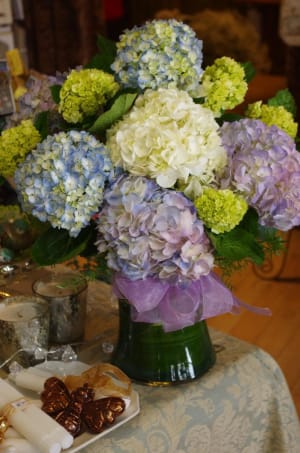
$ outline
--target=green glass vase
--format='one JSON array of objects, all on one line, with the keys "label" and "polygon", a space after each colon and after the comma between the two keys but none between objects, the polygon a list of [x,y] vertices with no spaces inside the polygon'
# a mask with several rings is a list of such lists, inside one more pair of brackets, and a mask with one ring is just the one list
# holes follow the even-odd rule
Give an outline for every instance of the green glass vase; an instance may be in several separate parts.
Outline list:
[{"label": "green glass vase", "polygon": [[124,299],[120,299],[119,304],[119,335],[112,359],[112,363],[119,367],[134,381],[150,385],[169,385],[193,380],[204,374],[215,362],[215,353],[205,321],[198,322],[182,329],[170,332],[164,332],[162,325],[131,321],[131,305]]}]

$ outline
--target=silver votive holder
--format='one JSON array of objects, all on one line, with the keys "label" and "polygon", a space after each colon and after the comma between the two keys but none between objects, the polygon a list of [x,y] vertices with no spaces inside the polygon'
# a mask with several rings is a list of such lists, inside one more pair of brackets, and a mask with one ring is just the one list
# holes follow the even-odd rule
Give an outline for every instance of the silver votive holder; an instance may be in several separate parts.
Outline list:
[{"label": "silver votive holder", "polygon": [[42,298],[33,295],[15,295],[1,299],[0,308],[0,362],[2,363],[11,359],[17,360],[23,366],[29,366],[36,363],[35,354],[36,348],[47,350],[49,338],[49,324],[50,318],[49,314],[48,303]]},{"label": "silver votive holder", "polygon": [[85,327],[87,300],[87,282],[83,275],[73,272],[67,273],[51,274],[45,278],[37,280],[33,283],[32,289],[34,294],[44,298],[48,301],[50,314],[50,329],[49,340],[51,344],[66,344],[83,339]]}]

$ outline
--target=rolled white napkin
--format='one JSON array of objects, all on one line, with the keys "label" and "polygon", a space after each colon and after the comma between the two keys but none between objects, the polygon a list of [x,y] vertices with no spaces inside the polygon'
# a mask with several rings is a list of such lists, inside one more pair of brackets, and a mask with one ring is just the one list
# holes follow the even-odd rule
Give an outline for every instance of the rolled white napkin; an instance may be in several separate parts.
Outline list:
[{"label": "rolled white napkin", "polygon": [[44,384],[47,378],[51,377],[53,374],[48,371],[32,367],[29,368],[20,370],[20,371],[14,374],[9,374],[9,380],[13,381],[18,387],[20,387],[40,393],[44,390]]},{"label": "rolled white napkin", "polygon": [[72,435],[54,420],[9,384],[6,380],[0,379],[0,407],[1,411],[7,418],[11,426],[18,432],[42,453],[60,453],[61,449],[69,448],[73,444],[73,439]]},{"label": "rolled white napkin", "polygon": [[[0,446],[0,452],[3,453],[40,453],[40,450],[39,450],[35,447],[27,440],[23,438],[6,438],[1,441]],[[59,451],[61,450],[56,450]]]},{"label": "rolled white napkin", "polygon": [[[14,429],[10,427],[8,427],[8,428],[5,432],[4,437],[8,439],[9,438],[21,438],[22,436]],[[1,446],[1,442],[0,444]]]}]

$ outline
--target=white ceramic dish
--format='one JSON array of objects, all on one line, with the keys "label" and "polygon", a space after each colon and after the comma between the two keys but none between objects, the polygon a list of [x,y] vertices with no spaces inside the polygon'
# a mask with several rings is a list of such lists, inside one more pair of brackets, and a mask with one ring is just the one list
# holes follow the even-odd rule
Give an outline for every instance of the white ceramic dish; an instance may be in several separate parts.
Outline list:
[{"label": "white ceramic dish", "polygon": [[[94,434],[84,433],[74,439],[73,445],[68,449],[64,450],[64,453],[73,453],[77,452],[106,435],[115,430],[136,416],[140,412],[139,399],[139,394],[133,389],[131,396],[130,406],[125,410],[123,414],[118,417],[113,425],[102,432],[98,434]],[[68,362],[52,361],[48,361],[36,366],[37,368],[49,371],[57,376],[62,376],[70,374],[79,374],[91,366],[79,361]],[[27,392],[20,388],[18,388],[24,395],[33,396],[33,392]],[[101,446],[99,446],[99,451],[101,450]]]}]

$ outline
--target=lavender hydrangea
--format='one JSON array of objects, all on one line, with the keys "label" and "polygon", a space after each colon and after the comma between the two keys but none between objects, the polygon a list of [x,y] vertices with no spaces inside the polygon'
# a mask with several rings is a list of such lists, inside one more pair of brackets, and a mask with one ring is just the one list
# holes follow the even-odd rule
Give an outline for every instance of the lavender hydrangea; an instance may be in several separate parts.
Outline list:
[{"label": "lavender hydrangea", "polygon": [[224,123],[220,131],[223,145],[227,151],[229,161],[226,173],[221,181],[221,187],[229,188],[242,194],[250,206],[257,210],[259,217],[259,221],[262,225],[276,228],[285,231],[300,224],[300,155],[296,148],[293,139],[276,126],[267,126],[259,120],[249,119],[242,119],[231,123]]},{"label": "lavender hydrangea", "polygon": [[18,99],[18,112],[15,113],[7,118],[5,128],[7,129],[15,126],[20,123],[21,120],[34,118],[38,114],[44,111],[51,111],[53,117],[57,112],[57,106],[53,100],[50,88],[53,85],[61,85],[66,77],[64,74],[58,73],[54,76],[50,76],[39,74],[31,74],[27,79],[25,87],[27,91]]},{"label": "lavender hydrangea", "polygon": [[120,40],[117,44],[117,54],[112,67],[118,81],[125,87],[143,89],[150,88],[155,90],[159,87],[168,88],[177,88],[197,94],[199,83],[202,73],[202,42],[197,37],[192,28],[182,22],[172,19],[170,20],[155,20],[147,22],[142,26],[127,30],[120,36]]},{"label": "lavender hydrangea", "polygon": [[159,187],[154,181],[144,177],[123,174],[105,191],[103,207],[97,220],[98,224],[99,239],[97,245],[99,253],[107,252],[108,266],[131,280],[136,280],[151,277],[173,281],[197,280],[200,276],[209,274],[213,264],[212,246],[205,233],[203,224],[197,217],[195,208],[192,202],[181,193]]},{"label": "lavender hydrangea", "polygon": [[15,180],[20,200],[24,210],[31,213],[43,222],[49,221],[53,227],[68,229],[71,237],[76,237],[83,227],[89,224],[91,218],[98,210],[103,198],[103,190],[106,183],[113,175],[113,168],[106,147],[90,134],[84,131],[68,131],[49,136],[41,143],[37,147],[18,168],[15,174]]}]

